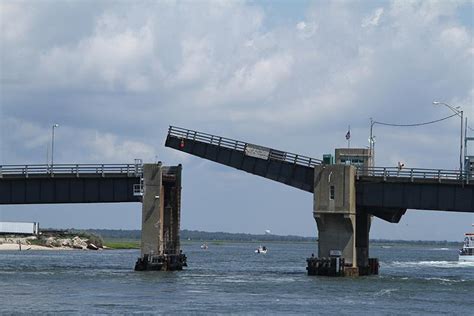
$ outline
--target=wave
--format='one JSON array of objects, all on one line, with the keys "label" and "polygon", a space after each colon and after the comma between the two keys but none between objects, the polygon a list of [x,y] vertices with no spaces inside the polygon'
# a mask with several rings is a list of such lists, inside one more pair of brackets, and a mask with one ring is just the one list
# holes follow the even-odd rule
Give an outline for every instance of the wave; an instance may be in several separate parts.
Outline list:
[{"label": "wave", "polygon": [[379,296],[391,296],[391,293],[399,290],[394,288],[392,289],[383,289],[375,293],[374,296],[378,297]]},{"label": "wave", "polygon": [[451,268],[457,268],[474,267],[474,262],[470,262],[448,261],[404,261],[406,262],[398,261],[394,261],[388,264],[390,265],[400,267],[428,266],[428,267]]}]

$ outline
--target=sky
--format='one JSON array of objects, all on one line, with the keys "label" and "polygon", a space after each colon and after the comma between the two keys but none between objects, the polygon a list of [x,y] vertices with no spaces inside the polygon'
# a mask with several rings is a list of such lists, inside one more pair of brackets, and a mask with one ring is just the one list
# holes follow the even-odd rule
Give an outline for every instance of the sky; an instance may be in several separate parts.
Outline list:
[{"label": "sky", "polygon": [[[317,158],[347,145],[345,135],[350,124],[352,147],[368,147],[370,118],[382,122],[404,124],[426,122],[451,115],[451,109],[431,102],[439,101],[461,108],[474,125],[473,3],[468,1],[162,1],[1,1],[0,8],[0,165],[46,163],[51,141],[51,128],[56,122],[54,163],[132,163],[136,157],[148,162],[162,161],[166,165],[183,164],[182,229],[235,232],[262,233],[266,230],[282,235],[316,236],[317,231],[312,212],[312,195],[306,192],[164,147],[168,126],[174,125],[236,139]],[[459,169],[459,118],[454,118],[421,127],[391,127],[376,125],[376,165],[395,167],[400,160],[408,168]],[[0,221],[38,221],[42,227],[140,229],[142,206],[138,203],[0,206]],[[474,221],[472,214],[409,210],[398,225],[374,218],[370,238],[437,240],[460,240]]]}]

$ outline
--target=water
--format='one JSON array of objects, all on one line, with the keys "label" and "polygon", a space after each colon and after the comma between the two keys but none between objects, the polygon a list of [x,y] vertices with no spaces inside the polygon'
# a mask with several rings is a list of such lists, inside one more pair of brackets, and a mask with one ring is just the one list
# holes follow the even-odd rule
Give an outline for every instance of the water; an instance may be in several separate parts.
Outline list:
[{"label": "water", "polygon": [[432,246],[418,246],[397,245],[390,248],[383,248],[379,245],[372,245],[371,256],[378,257],[381,265],[380,276],[353,278],[310,277],[305,274],[305,258],[316,252],[315,245],[307,243],[267,243],[268,253],[264,255],[252,252],[259,245],[250,243],[235,243],[209,244],[209,250],[200,250],[200,243],[189,243],[182,246],[188,257],[188,269],[180,272],[133,272],[133,266],[139,254],[139,250],[83,251],[0,251],[0,314],[49,314],[167,314],[270,314],[274,315],[303,314],[401,314],[405,315],[436,314],[473,315],[472,296],[474,292],[474,264],[457,262],[457,249]]}]

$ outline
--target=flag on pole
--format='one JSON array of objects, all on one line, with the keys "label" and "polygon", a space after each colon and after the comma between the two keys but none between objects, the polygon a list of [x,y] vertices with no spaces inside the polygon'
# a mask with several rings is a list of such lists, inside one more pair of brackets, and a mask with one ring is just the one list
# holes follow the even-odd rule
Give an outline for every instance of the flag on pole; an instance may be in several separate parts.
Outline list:
[{"label": "flag on pole", "polygon": [[350,136],[351,138],[350,129],[350,124],[348,127],[348,130],[345,136],[346,139],[348,143],[348,148],[350,148]]}]

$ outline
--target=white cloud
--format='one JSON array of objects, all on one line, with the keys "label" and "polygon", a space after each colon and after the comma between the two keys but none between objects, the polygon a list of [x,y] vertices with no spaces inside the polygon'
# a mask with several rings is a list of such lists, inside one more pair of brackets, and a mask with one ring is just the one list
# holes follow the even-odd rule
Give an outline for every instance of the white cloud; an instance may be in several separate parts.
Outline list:
[{"label": "white cloud", "polygon": [[234,70],[234,71],[226,81],[222,82],[211,82],[198,94],[200,104],[209,105],[220,105],[228,103],[233,104],[237,102],[254,102],[270,96],[281,83],[290,76],[292,70],[293,58],[289,55],[275,55],[267,58],[257,60],[251,64],[245,64]]},{"label": "white cloud", "polygon": [[304,39],[307,39],[313,36],[316,32],[318,28],[317,24],[314,21],[307,23],[305,21],[301,21],[296,24],[296,28],[300,37]]},{"label": "white cloud", "polygon": [[3,0],[0,4],[0,21],[1,37],[3,41],[20,41],[25,40],[27,36],[31,26],[31,20],[33,16],[34,12],[31,8],[25,7],[22,3],[18,2],[9,1],[9,2]]},{"label": "white cloud", "polygon": [[379,25],[380,18],[382,17],[384,10],[383,8],[377,8],[372,14],[364,18],[361,25],[362,27],[377,26]]},{"label": "white cloud", "polygon": [[[151,83],[148,76],[154,64],[146,65],[143,61],[150,61],[152,54],[153,38],[148,24],[143,25],[139,30],[128,29],[124,31],[114,32],[116,20],[104,16],[97,23],[95,33],[91,36],[82,40],[73,46],[54,47],[40,56],[39,76],[46,78],[46,84],[53,85],[70,87],[99,85],[98,89],[115,90],[144,91],[149,89]],[[112,19],[113,23],[105,22]],[[68,80],[64,80],[66,73]]]},{"label": "white cloud", "polygon": [[95,160],[110,161],[115,162],[132,161],[135,159],[142,159],[145,161],[153,161],[155,157],[154,156],[155,151],[152,147],[142,142],[127,140],[121,140],[116,136],[108,133],[104,134],[100,133],[96,133],[95,137],[86,143],[89,150],[87,151]]},{"label": "white cloud", "polygon": [[457,47],[468,49],[473,49],[473,44],[472,39],[465,28],[461,27],[449,27],[441,31],[440,37],[443,43],[448,47],[452,47],[453,45]]}]

